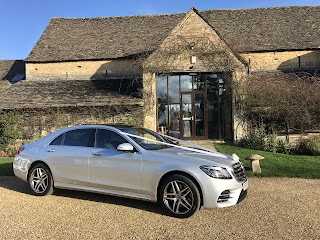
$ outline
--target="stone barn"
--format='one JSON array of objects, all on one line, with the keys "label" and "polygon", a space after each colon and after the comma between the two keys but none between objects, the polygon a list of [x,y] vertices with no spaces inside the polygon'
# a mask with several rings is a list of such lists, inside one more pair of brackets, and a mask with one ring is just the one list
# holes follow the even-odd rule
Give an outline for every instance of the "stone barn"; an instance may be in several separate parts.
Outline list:
[{"label": "stone barn", "polygon": [[320,67],[320,7],[278,7],[269,8],[226,10],[210,10],[198,11],[193,7],[186,13],[137,16],[91,18],[53,18],[25,61],[25,80],[1,88],[0,108],[5,110],[20,109],[41,109],[46,112],[54,111],[66,114],[64,118],[68,125],[80,122],[91,122],[92,111],[98,110],[98,117],[102,122],[129,123],[136,124],[180,138],[192,140],[199,139],[214,139],[233,140],[241,138],[247,125],[239,118],[236,106],[237,98],[233,88],[237,82],[244,81],[256,73],[264,73],[306,71],[312,74],[318,74]]}]

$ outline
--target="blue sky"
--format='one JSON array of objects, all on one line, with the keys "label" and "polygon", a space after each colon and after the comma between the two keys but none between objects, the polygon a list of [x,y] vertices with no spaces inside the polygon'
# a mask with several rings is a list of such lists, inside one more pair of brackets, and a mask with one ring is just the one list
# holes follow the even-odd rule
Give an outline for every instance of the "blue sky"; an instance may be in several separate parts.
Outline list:
[{"label": "blue sky", "polygon": [[194,5],[198,10],[217,9],[226,9],[268,7],[283,6],[320,6],[320,0],[243,0],[245,1],[237,0],[50,0],[1,0],[0,27],[1,36],[0,39],[0,59],[25,59],[28,55],[40,37],[52,17],[97,17],[118,16],[135,15],[156,14],[186,12]]}]

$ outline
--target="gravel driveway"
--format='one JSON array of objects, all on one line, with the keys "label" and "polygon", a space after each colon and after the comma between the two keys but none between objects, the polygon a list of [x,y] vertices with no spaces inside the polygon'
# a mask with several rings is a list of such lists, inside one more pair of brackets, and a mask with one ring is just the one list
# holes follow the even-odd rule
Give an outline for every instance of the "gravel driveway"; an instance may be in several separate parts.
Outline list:
[{"label": "gravel driveway", "polygon": [[0,239],[210,239],[320,239],[320,180],[290,179],[284,178],[249,178],[249,193],[247,199],[238,206],[223,209],[201,210],[193,217],[186,219],[176,219],[163,215],[157,204],[102,195],[72,191],[62,190],[56,191],[54,195],[45,197],[37,197],[30,195],[28,185],[15,177],[0,177]]}]

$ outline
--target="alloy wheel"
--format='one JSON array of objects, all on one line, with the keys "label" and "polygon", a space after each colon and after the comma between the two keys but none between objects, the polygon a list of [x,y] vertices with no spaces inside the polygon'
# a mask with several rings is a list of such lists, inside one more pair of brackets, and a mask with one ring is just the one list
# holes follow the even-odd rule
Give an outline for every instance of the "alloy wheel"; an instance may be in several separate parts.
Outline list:
[{"label": "alloy wheel", "polygon": [[45,169],[41,168],[35,168],[32,172],[30,176],[30,185],[32,189],[35,193],[41,194],[45,192],[47,189],[49,185],[49,177]]},{"label": "alloy wheel", "polygon": [[169,182],[166,186],[164,190],[163,201],[167,208],[171,211],[176,214],[182,214],[182,215],[187,213],[193,208],[194,204],[194,198],[193,193],[191,189],[187,184],[183,182],[178,180],[174,180],[174,181]]}]

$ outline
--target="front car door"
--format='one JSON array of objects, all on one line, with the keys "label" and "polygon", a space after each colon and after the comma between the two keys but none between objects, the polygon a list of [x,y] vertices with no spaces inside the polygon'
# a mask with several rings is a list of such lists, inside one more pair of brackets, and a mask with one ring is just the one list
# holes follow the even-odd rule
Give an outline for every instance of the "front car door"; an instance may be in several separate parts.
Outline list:
[{"label": "front car door", "polygon": [[95,148],[90,150],[89,165],[89,180],[92,187],[113,193],[118,193],[126,195],[131,195],[131,193],[140,193],[141,191],[142,155],[138,152],[122,152],[117,150],[118,145],[122,143],[127,143],[127,140],[114,131],[105,129],[97,129],[96,136],[96,141]]}]

